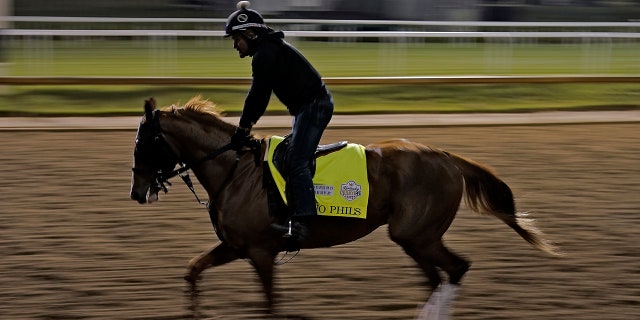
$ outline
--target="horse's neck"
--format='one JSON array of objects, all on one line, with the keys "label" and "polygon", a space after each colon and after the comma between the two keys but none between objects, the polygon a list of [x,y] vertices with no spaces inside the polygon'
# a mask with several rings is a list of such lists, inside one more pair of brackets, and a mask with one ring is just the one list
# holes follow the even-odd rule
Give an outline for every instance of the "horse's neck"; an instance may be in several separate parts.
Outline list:
[{"label": "horse's neck", "polygon": [[[214,126],[204,126],[199,123],[185,123],[181,122],[164,130],[170,143],[176,150],[181,160],[189,165],[194,165],[191,169],[201,185],[206,189],[210,196],[217,194],[220,190],[225,188],[224,183],[228,176],[235,179],[240,175],[248,174],[252,177],[262,177],[255,172],[262,169],[255,166],[255,158],[251,155],[244,155],[238,163],[234,164],[238,156],[235,151],[229,150],[201,163],[204,158],[211,155],[230,142],[231,136],[225,129]],[[265,148],[262,142],[262,156]],[[252,179],[248,177],[241,177],[248,180]]]},{"label": "horse's neck", "polygon": [[190,163],[195,163],[215,150],[220,148],[229,142],[231,137],[220,128],[208,127],[206,131],[201,123],[193,122],[188,122],[170,121],[172,122],[162,127],[166,137],[171,141],[172,146],[183,162]]}]

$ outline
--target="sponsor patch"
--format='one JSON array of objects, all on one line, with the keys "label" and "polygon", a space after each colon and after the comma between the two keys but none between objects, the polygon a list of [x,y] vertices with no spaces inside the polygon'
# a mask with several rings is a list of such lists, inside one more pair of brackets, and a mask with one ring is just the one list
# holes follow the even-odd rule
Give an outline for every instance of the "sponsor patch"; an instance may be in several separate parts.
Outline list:
[{"label": "sponsor patch", "polygon": [[351,202],[362,195],[362,187],[352,180],[351,180],[344,184],[341,184],[340,193],[345,199]]},{"label": "sponsor patch", "polygon": [[314,185],[315,195],[318,196],[333,196],[334,194],[334,187],[330,185],[320,185],[316,184]]}]

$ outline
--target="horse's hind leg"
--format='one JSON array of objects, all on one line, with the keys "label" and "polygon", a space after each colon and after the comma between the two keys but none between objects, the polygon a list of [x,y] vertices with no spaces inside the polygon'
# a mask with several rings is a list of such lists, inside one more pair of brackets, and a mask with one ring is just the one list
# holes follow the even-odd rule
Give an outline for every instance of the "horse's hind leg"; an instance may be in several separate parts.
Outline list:
[{"label": "horse's hind leg", "polygon": [[193,284],[198,280],[201,272],[208,268],[225,264],[239,258],[236,252],[229,245],[223,242],[218,245],[204,252],[190,260],[188,264],[187,271],[184,277],[185,280]]},{"label": "horse's hind leg", "polygon": [[432,290],[434,290],[438,287],[441,282],[441,278],[437,269],[434,265],[426,256],[421,250],[412,248],[412,246],[406,245],[401,245],[405,252],[414,259],[425,275],[428,279],[428,283]]},{"label": "horse's hind leg", "polygon": [[441,282],[441,278],[436,267],[440,268],[448,274],[449,278],[449,283],[454,284],[458,284],[464,275],[468,270],[470,265],[467,261],[456,255],[446,248],[440,239],[428,243],[424,243],[417,241],[406,241],[408,242],[397,241],[403,248],[407,254],[413,258],[427,277],[430,285],[432,289],[436,289]]},{"label": "horse's hind leg", "polygon": [[457,285],[468,270],[470,266],[470,263],[452,252],[445,247],[441,239],[429,245],[428,252],[429,260],[433,262],[438,267],[447,272],[449,279],[449,283]]}]

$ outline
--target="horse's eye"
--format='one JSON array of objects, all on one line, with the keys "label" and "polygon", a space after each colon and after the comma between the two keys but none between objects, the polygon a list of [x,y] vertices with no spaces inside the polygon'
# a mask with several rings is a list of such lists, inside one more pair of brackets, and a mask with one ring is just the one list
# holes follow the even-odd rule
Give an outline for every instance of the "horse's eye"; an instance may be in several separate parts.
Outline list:
[{"label": "horse's eye", "polygon": [[[138,146],[143,146],[148,145],[149,139],[147,138],[136,138],[135,145]],[[151,141],[153,143],[157,141],[156,139],[158,138],[154,137]]]}]

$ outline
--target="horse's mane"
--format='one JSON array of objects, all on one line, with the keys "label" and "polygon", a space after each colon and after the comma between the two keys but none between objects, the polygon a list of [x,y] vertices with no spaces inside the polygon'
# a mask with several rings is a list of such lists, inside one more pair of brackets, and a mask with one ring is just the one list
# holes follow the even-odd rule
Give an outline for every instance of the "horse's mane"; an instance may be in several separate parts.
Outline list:
[{"label": "horse's mane", "polygon": [[187,118],[196,121],[205,125],[232,126],[232,125],[222,120],[222,110],[214,103],[208,99],[204,99],[199,95],[192,98],[183,105],[174,104],[164,109],[177,118]]},{"label": "horse's mane", "polygon": [[183,107],[184,109],[199,113],[209,114],[216,117],[221,117],[222,110],[218,108],[218,106],[214,103],[209,100],[203,99],[199,96],[195,96],[186,103]]},{"label": "horse's mane", "polygon": [[221,117],[222,110],[219,109],[216,104],[211,101],[207,99],[204,99],[199,95],[192,98],[182,106],[178,104],[173,104],[165,109],[171,111],[176,115],[181,113],[183,111],[187,111],[195,113],[209,115],[217,118]]}]

